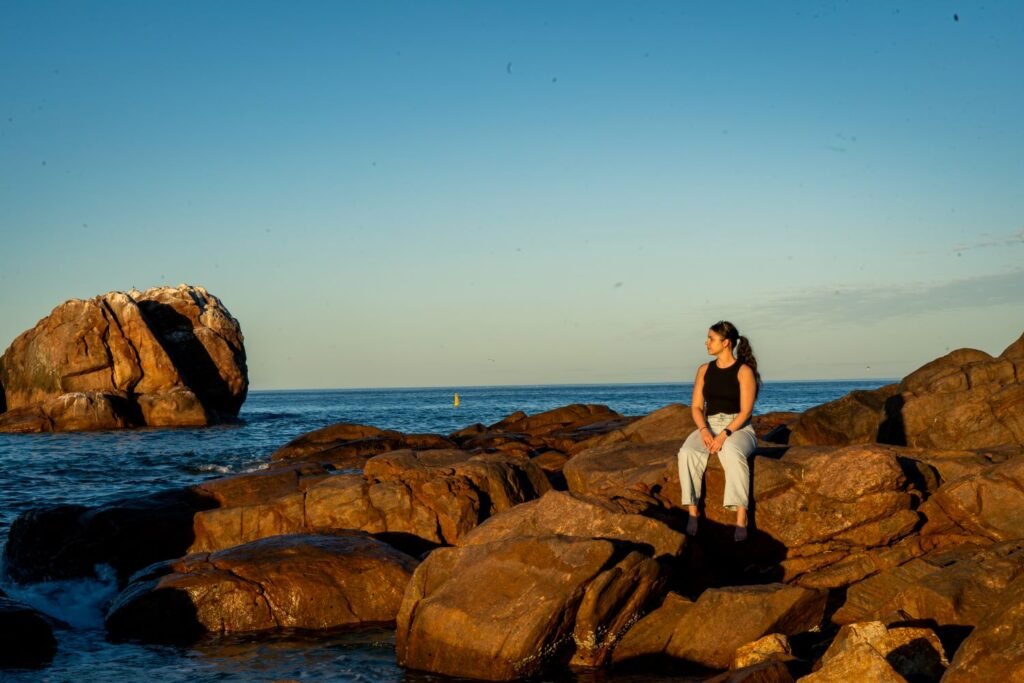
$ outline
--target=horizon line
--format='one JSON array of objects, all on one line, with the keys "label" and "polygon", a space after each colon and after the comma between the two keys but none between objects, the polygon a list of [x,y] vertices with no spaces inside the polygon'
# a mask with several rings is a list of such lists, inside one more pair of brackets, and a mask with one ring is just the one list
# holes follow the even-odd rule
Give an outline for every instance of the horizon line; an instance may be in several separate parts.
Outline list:
[{"label": "horizon line", "polygon": [[[450,385],[390,386],[332,387],[249,388],[249,393],[295,392],[328,391],[372,391],[395,390],[444,390],[506,388],[577,387],[651,386],[692,385],[692,380],[684,381],[641,382],[554,383],[502,384],[472,384]],[[848,382],[881,383],[887,384],[899,382],[901,378],[878,378],[797,379],[779,379],[762,381],[762,385],[773,384]]]}]

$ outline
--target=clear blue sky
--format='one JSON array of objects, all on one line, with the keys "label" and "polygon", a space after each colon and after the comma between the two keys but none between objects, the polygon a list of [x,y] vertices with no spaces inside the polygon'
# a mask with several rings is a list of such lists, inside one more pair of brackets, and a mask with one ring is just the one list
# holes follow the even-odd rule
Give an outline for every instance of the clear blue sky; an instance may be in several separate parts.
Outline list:
[{"label": "clear blue sky", "polygon": [[729,318],[752,340],[766,379],[899,377],[950,349],[969,346],[997,354],[1024,330],[1024,2],[293,2],[53,2],[6,0],[0,12],[0,350],[66,298],[183,282],[201,284],[220,297],[244,327],[253,388],[689,381],[704,356],[703,341],[709,323]]}]

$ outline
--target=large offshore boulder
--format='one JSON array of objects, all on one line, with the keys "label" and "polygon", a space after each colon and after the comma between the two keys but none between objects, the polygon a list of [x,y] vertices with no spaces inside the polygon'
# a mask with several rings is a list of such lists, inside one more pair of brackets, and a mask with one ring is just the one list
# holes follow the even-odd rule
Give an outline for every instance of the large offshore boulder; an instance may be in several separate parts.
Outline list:
[{"label": "large offshore boulder", "polygon": [[1024,411],[1019,410],[1024,401],[1024,339],[1023,335],[996,357],[975,349],[958,349],[923,366],[893,385],[873,391],[859,391],[807,411],[790,426],[789,443],[796,445],[837,445],[875,441],[921,448],[974,449],[1007,445],[1024,445]]},{"label": "large offshore boulder", "polygon": [[184,285],[126,292],[112,292],[86,300],[73,299],[61,304],[29,330],[19,335],[0,358],[0,378],[6,411],[0,415],[0,431],[73,431],[145,426],[202,426],[236,418],[247,393],[248,381],[243,336],[238,322],[217,298],[201,287]]},{"label": "large offshore boulder", "polygon": [[158,641],[185,641],[205,633],[231,633],[296,628],[316,630],[346,626],[389,624],[394,621],[406,586],[416,566],[416,560],[357,530],[326,535],[286,535],[265,539],[215,553],[194,554],[175,561],[159,563],[141,571],[111,605],[106,621],[107,629],[115,636]]}]

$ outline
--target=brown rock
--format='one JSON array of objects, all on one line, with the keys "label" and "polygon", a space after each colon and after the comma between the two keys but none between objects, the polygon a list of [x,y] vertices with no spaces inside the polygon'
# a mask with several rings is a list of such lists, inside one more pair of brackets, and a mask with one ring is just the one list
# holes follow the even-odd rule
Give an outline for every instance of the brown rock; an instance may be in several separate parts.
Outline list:
[{"label": "brown rock", "polygon": [[742,669],[773,660],[779,660],[784,661],[792,658],[792,651],[787,637],[782,634],[773,633],[738,648],[734,655],[730,666],[731,670]]},{"label": "brown rock", "polygon": [[881,426],[886,419],[886,402],[899,393],[898,385],[893,384],[874,390],[856,390],[841,398],[810,409],[789,425],[790,433],[788,442],[792,445],[823,445],[842,446],[861,443],[870,443],[877,440]]},{"label": "brown rock", "polygon": [[[8,410],[40,408],[49,420],[36,420],[38,429],[74,430],[118,428],[137,425],[164,426],[208,424],[236,417],[246,395],[248,383],[242,335],[238,323],[216,298],[201,287],[182,286],[127,293],[113,292],[87,301],[73,300],[63,303],[31,329],[18,336],[0,359],[0,382],[3,386]],[[24,430],[31,423],[23,418],[14,423],[13,429]],[[3,420],[0,429],[13,428],[8,420]]]},{"label": "brown rock", "polygon": [[600,538],[646,545],[653,556],[678,556],[685,545],[685,537],[654,519],[624,512],[613,504],[599,499],[588,499],[569,493],[550,491],[539,499],[520,504],[490,518],[461,538],[457,544],[461,546],[486,544],[509,539],[555,535],[583,538]]},{"label": "brown rock", "polygon": [[826,592],[777,584],[705,590],[695,603],[671,594],[662,606],[639,621],[627,634],[615,650],[614,661],[618,663],[664,654],[715,669],[727,669],[740,648],[771,634],[791,636],[816,628],[820,625],[824,612]]},{"label": "brown rock", "polygon": [[845,603],[834,613],[832,620],[838,624],[882,619],[887,614],[900,613],[913,620],[931,620],[940,627],[955,626],[975,626],[998,605],[1000,592],[1024,572],[1024,539],[981,548],[967,546],[945,551],[931,553],[852,585],[847,591]]},{"label": "brown rock", "polygon": [[[678,489],[678,473],[673,487],[670,478],[675,469],[676,457],[680,444],[674,441],[666,441],[647,444],[622,441],[589,449],[576,454],[562,468],[569,490],[578,495],[639,501],[644,504],[667,503],[673,494],[669,489]],[[675,500],[679,501],[679,492],[674,491]]]},{"label": "brown rock", "polygon": [[621,415],[603,405],[573,404],[533,415],[512,419],[521,413],[515,414],[496,424],[493,428],[501,431],[525,433],[536,436],[562,433],[579,432],[589,426],[622,419]]},{"label": "brown rock", "polygon": [[894,669],[883,655],[865,642],[851,647],[833,658],[819,670],[799,679],[800,683],[848,683],[852,681],[870,681],[874,683],[906,683],[907,679],[902,676]]},{"label": "brown rock", "polygon": [[[190,553],[221,549],[273,535],[337,529],[358,529],[371,533],[396,534],[434,544],[452,544],[491,515],[540,496],[551,488],[545,476],[528,458],[495,454],[474,455],[458,450],[415,451],[399,450],[373,457],[366,462],[363,475],[305,476],[298,470],[244,476],[226,484],[203,483],[215,495],[240,488],[243,492],[231,494],[240,502],[197,514],[194,520],[194,540]],[[261,479],[265,480],[256,494],[247,495],[244,488]]]},{"label": "brown rock", "polygon": [[296,460],[345,443],[363,440],[381,436],[389,436],[396,437],[401,436],[399,432],[387,431],[371,426],[346,423],[337,423],[301,435],[275,451],[271,456],[271,460]]},{"label": "brown rock", "polygon": [[303,460],[329,464],[341,468],[361,468],[369,457],[395,450],[405,449],[430,450],[455,448],[455,442],[440,436],[431,434],[403,434],[396,431],[379,429],[371,426],[339,423],[301,435],[273,453],[271,457],[272,461],[290,461]]},{"label": "brown rock", "polygon": [[617,664],[636,659],[664,654],[672,637],[676,626],[693,606],[694,602],[676,593],[668,593],[661,606],[649,613],[634,624],[618,642],[612,654],[612,661]]},{"label": "brown rock", "polygon": [[665,654],[716,669],[727,669],[738,648],[773,632],[791,636],[819,627],[824,613],[826,593],[782,584],[769,584],[754,586],[739,586],[708,590],[701,594],[693,608],[687,611],[675,628]]},{"label": "brown rock", "polygon": [[982,537],[995,541],[1024,538],[1024,515],[1020,514],[1024,506],[1024,458],[1017,457],[991,467],[974,476],[967,476],[945,483],[927,502],[923,510],[929,516],[929,522],[922,528],[922,536],[927,536],[951,533]]},{"label": "brown rock", "polygon": [[682,404],[671,404],[607,433],[592,437],[574,445],[570,451],[575,454],[588,449],[623,442],[646,444],[673,441],[681,444],[689,433],[695,428],[690,408]]},{"label": "brown rock", "polygon": [[906,491],[908,484],[893,449],[882,446],[847,446],[823,451],[790,449],[781,463],[758,462],[755,477],[756,524],[758,529],[783,543],[788,548],[829,541],[845,534],[848,545],[877,546],[888,544],[913,527],[911,516],[906,515],[916,500]]},{"label": "brown rock", "polygon": [[549,664],[571,655],[576,663],[599,665],[620,634],[650,596],[658,592],[660,569],[656,562],[638,553],[620,550],[610,541],[553,536],[511,539],[494,543],[436,550],[420,565],[408,587],[398,617],[396,649],[401,666],[442,674],[504,681],[539,674]]},{"label": "brown rock", "polygon": [[[902,540],[890,547],[855,550],[847,548],[825,553],[830,556],[815,566],[800,571],[788,569],[784,578],[787,582],[793,580],[799,585],[810,588],[838,588],[852,584],[885,570],[897,567],[925,553],[919,538],[915,535]],[[785,568],[790,559],[782,562]]]},{"label": "brown rock", "polygon": [[1024,680],[1024,585],[1024,578],[1018,577],[999,594],[997,605],[990,614],[985,616],[957,650],[954,659],[942,681],[949,683],[972,683],[976,681],[1013,681]]},{"label": "brown rock", "polygon": [[752,416],[752,424],[759,439],[771,443],[779,443],[784,444],[789,443],[790,427],[803,415],[798,412],[776,411]]},{"label": "brown rock", "polygon": [[779,660],[770,660],[742,668],[729,671],[713,677],[706,679],[704,683],[792,683],[794,678],[786,662]]},{"label": "brown rock", "polygon": [[41,406],[34,406],[25,408],[14,409],[0,414],[0,433],[10,433],[14,434],[25,433],[34,433],[54,431],[52,422],[46,415]]},{"label": "brown rock", "polygon": [[842,627],[821,660],[823,669],[828,669],[832,660],[844,658],[854,650],[865,645],[872,649],[890,665],[897,674],[910,680],[938,680],[949,664],[943,646],[935,632],[928,628],[910,627],[889,627],[878,621],[847,624]]},{"label": "brown rock", "polygon": [[413,559],[357,531],[340,535],[298,535],[274,537],[211,554],[197,554],[151,567],[116,598],[107,616],[107,629],[114,635],[153,640],[188,640],[203,632],[226,633],[289,628],[322,629],[348,625],[392,623],[416,564]]},{"label": "brown rock", "polygon": [[48,618],[36,609],[7,597],[0,590],[0,632],[3,636],[0,640],[0,669],[12,667],[25,668],[32,668],[44,666],[50,662],[56,652],[57,644]]},{"label": "brown rock", "polygon": [[809,410],[792,425],[789,443],[834,445],[877,441],[920,448],[973,449],[1007,445],[1024,445],[1024,412],[1018,409],[1024,399],[1024,363],[1020,356],[1021,341],[1017,340],[997,358],[973,349],[956,350],[923,366],[903,379],[900,383],[869,392],[854,392],[840,399]]},{"label": "brown rock", "polygon": [[191,427],[205,426],[211,422],[206,408],[201,400],[192,390],[182,387],[176,387],[170,390],[140,395],[137,400],[145,424],[152,426],[168,426]]}]

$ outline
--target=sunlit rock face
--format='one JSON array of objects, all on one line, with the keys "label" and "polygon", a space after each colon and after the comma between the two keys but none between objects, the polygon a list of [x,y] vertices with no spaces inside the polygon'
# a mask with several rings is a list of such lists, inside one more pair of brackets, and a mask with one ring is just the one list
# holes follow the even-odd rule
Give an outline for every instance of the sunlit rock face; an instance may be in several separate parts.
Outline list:
[{"label": "sunlit rock face", "polygon": [[0,403],[0,432],[73,431],[148,426],[201,426],[235,419],[247,393],[248,381],[243,336],[239,324],[217,298],[201,287],[182,285],[127,292],[112,292],[87,300],[72,299],[60,305],[34,327],[18,336],[0,359],[0,383],[4,396]]},{"label": "sunlit rock face", "polygon": [[790,426],[789,445],[840,445],[877,442],[921,448],[972,449],[1024,444],[1024,412],[1019,409],[1024,400],[1024,339],[1024,335],[995,357],[975,349],[959,349],[926,364],[895,384],[872,391],[859,391],[807,411]]}]

